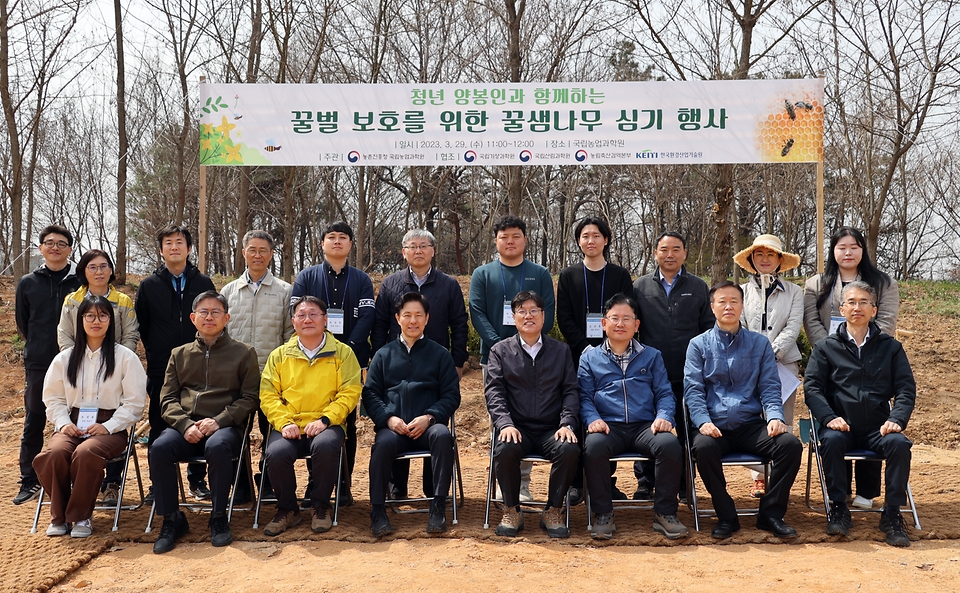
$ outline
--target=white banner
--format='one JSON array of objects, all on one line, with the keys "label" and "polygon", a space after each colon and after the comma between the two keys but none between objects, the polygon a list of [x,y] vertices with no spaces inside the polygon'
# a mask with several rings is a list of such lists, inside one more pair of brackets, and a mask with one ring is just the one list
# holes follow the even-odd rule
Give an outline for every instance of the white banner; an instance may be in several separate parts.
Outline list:
[{"label": "white banner", "polygon": [[303,85],[201,84],[200,165],[305,166],[664,164],[815,162],[823,158],[823,78],[794,80],[517,84],[307,84]]}]

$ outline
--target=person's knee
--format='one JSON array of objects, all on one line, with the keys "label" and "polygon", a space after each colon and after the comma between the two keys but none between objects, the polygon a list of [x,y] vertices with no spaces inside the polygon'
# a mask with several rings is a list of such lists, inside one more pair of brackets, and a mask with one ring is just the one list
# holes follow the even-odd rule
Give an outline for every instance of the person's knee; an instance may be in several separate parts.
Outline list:
[{"label": "person's knee", "polygon": [[678,462],[682,461],[683,455],[683,449],[678,439],[671,434],[664,434],[662,438],[657,438],[656,445],[654,452],[655,457],[664,459],[670,461]]},{"label": "person's knee", "polygon": [[906,436],[901,433],[890,433],[882,438],[883,453],[887,457],[910,455],[912,447],[912,442]]},{"label": "person's knee", "polygon": [[799,460],[802,455],[803,447],[801,442],[793,435],[789,433],[784,433],[775,438],[776,440],[779,453],[777,457],[781,459],[795,459]]},{"label": "person's knee", "polygon": [[522,446],[518,443],[506,442],[500,441],[495,445],[494,456],[500,463],[514,463],[519,464],[520,460],[523,456],[523,451]]},{"label": "person's knee", "polygon": [[568,463],[575,463],[578,461],[580,454],[580,449],[578,445],[574,443],[563,443],[558,450],[555,459],[557,462]]}]

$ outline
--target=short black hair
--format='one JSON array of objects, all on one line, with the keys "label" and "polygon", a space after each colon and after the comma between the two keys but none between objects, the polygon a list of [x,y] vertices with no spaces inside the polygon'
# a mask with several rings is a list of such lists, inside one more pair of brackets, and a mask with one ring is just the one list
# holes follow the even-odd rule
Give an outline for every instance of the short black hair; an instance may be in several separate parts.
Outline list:
[{"label": "short black hair", "polygon": [[632,308],[635,316],[639,319],[640,315],[640,310],[639,305],[635,299],[622,293],[617,293],[605,302],[603,308],[603,315],[605,316],[613,307],[626,304]]},{"label": "short black hair", "polygon": [[74,239],[72,234],[65,226],[54,224],[44,227],[39,234],[39,243],[43,243],[47,235],[52,234],[58,234],[64,236],[67,240],[68,245],[72,247],[74,242]]},{"label": "short black hair", "polygon": [[708,294],[709,302],[713,303],[715,293],[722,289],[733,287],[739,292],[742,301],[744,297],[744,293],[741,286],[729,280],[724,280],[711,287]]},{"label": "short black hair", "polygon": [[522,290],[511,300],[511,310],[515,311],[525,302],[532,299],[538,308],[545,309],[545,303],[542,297],[534,291],[528,290]]},{"label": "short black hair", "polygon": [[188,229],[186,227],[170,224],[159,229],[156,236],[158,247],[162,247],[163,241],[165,238],[173,235],[180,234],[183,236],[189,249],[192,249],[192,237]]},{"label": "short black hair", "polygon": [[97,257],[102,257],[106,259],[111,270],[111,274],[108,283],[112,284],[116,278],[114,271],[115,269],[114,262],[108,253],[102,250],[96,249],[92,249],[84,253],[79,260],[77,264],[77,273],[78,279],[83,286],[89,286],[89,280],[86,276],[86,268],[89,263]]},{"label": "short black hair", "polygon": [[275,245],[273,237],[267,231],[261,230],[253,230],[246,232],[242,239],[242,245],[245,250],[250,240],[255,239],[259,239],[267,241],[271,249],[273,249]]},{"label": "short black hair", "polygon": [[290,308],[291,318],[299,306],[306,303],[316,304],[325,315],[327,312],[327,304],[324,300],[312,295],[303,295],[293,299]]},{"label": "short black hair", "polygon": [[215,290],[208,290],[199,294],[194,300],[192,304],[192,311],[195,312],[201,302],[207,299],[214,299],[220,302],[224,309],[224,314],[229,312],[227,299],[221,294]]},{"label": "short black hair", "polygon": [[598,217],[588,216],[581,220],[575,227],[575,241],[579,242],[579,238],[585,227],[591,225],[597,226],[600,233],[607,239],[607,243],[604,247],[603,252],[604,258],[607,258],[612,240],[612,233],[610,228],[606,221]]},{"label": "short black hair", "polygon": [[661,233],[654,244],[655,248],[658,246],[662,239],[666,237],[671,237],[679,239],[681,241],[683,249],[686,250],[686,241],[683,235],[676,231],[666,231]]},{"label": "short black hair", "polygon": [[323,230],[321,234],[321,238],[325,238],[329,234],[335,232],[343,233],[347,235],[352,243],[354,240],[354,234],[352,229],[345,221],[335,221],[335,222],[328,224]]},{"label": "short black hair", "polygon": [[516,216],[507,214],[501,217],[497,220],[493,227],[493,232],[495,236],[500,232],[510,228],[518,228],[525,237],[526,235],[526,224],[524,220]]},{"label": "short black hair", "polygon": [[405,305],[411,302],[417,302],[422,305],[425,314],[429,314],[430,306],[429,301],[422,293],[415,291],[411,291],[402,295],[395,305],[395,312],[398,316]]}]

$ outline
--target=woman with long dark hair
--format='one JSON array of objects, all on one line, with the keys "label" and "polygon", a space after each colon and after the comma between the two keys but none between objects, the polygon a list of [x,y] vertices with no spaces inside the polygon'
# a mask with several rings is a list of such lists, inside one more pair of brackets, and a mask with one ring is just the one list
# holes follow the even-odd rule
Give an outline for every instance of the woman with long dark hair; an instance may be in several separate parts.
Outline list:
[{"label": "woman with long dark hair", "polygon": [[45,377],[42,399],[46,407],[47,418],[56,428],[47,448],[36,457],[33,464],[41,484],[51,500],[51,523],[46,532],[47,536],[89,537],[92,533],[92,513],[103,477],[106,460],[122,454],[127,442],[127,432],[141,418],[146,400],[146,374],[138,357],[129,349],[115,342],[115,322],[113,304],[103,296],[90,295],[81,302],[77,310],[76,344],[56,356]]}]

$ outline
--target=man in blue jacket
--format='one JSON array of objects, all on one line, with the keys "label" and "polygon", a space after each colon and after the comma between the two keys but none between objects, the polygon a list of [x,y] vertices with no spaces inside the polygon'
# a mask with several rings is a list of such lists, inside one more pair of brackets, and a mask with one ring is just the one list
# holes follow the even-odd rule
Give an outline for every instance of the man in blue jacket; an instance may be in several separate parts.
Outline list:
[{"label": "man in blue jacket", "polygon": [[713,286],[708,296],[716,322],[714,328],[692,339],[688,347],[684,372],[684,395],[692,426],[700,431],[693,440],[693,451],[701,477],[712,498],[718,519],[711,535],[716,539],[727,539],[740,528],[736,507],[726,488],[721,456],[734,451],[759,455],[772,460],[772,470],[767,492],[761,500],[756,526],[782,539],[797,538],[797,532],[783,521],[791,489],[800,465],[802,446],[783,421],[781,389],[774,352],[767,337],[741,327],[740,318],[743,307],[743,291],[737,284],[725,281]]},{"label": "man in blue jacket", "polygon": [[672,434],[675,418],[675,400],[660,352],[637,342],[633,337],[639,328],[638,305],[633,298],[618,293],[605,303],[601,323],[606,339],[599,347],[588,347],[581,357],[578,376],[580,392],[580,418],[586,429],[583,464],[592,506],[597,515],[591,536],[595,539],[610,539],[615,531],[609,461],[611,456],[627,452],[636,452],[655,458],[656,482],[654,530],[671,539],[686,538],[688,531],[677,518],[678,494],[683,466],[683,450],[677,437]]}]

